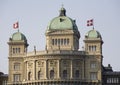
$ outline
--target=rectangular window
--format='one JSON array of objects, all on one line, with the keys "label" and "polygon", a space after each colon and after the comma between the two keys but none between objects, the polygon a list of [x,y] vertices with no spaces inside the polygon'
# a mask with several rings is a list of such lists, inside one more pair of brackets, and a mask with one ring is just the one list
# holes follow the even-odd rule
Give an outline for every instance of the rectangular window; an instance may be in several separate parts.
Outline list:
[{"label": "rectangular window", "polygon": [[3,80],[2,83],[2,85],[7,85],[7,80]]},{"label": "rectangular window", "polygon": [[61,39],[61,45],[63,45],[63,39]]},{"label": "rectangular window", "polygon": [[60,39],[58,39],[58,45],[60,45]]},{"label": "rectangular window", "polygon": [[14,70],[20,70],[20,63],[14,63]]},{"label": "rectangular window", "polygon": [[90,79],[93,80],[97,80],[97,72],[91,72],[90,75]]},{"label": "rectangular window", "polygon": [[57,40],[56,38],[54,43],[55,43],[56,46],[57,44]]},{"label": "rectangular window", "polygon": [[66,39],[64,39],[64,45],[66,45]]},{"label": "rectangular window", "polygon": [[91,69],[95,69],[96,67],[96,63],[97,62],[94,61],[90,62],[90,67]]},{"label": "rectangular window", "polygon": [[13,81],[16,81],[14,82],[19,81],[20,81],[20,74],[14,74],[13,77]]},{"label": "rectangular window", "polygon": [[54,45],[54,39],[52,39],[52,45]]},{"label": "rectangular window", "polygon": [[15,52],[15,48],[13,48],[13,55]]},{"label": "rectangular window", "polygon": [[69,45],[69,39],[67,39],[67,45]]}]

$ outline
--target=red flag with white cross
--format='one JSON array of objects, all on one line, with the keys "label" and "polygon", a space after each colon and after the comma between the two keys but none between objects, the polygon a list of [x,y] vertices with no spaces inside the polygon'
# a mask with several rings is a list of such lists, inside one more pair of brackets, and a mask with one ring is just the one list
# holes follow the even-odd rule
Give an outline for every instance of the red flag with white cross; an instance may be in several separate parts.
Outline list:
[{"label": "red flag with white cross", "polygon": [[87,26],[93,26],[93,19],[89,19],[91,20],[87,20]]},{"label": "red flag with white cross", "polygon": [[19,27],[19,23],[17,22],[16,21],[13,25],[14,30],[15,29],[18,29]]}]

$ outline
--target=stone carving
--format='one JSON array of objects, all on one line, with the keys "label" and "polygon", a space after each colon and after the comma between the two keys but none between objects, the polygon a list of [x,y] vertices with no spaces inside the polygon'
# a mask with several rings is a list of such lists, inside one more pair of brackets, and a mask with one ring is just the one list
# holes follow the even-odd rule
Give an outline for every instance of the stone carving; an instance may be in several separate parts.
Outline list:
[{"label": "stone carving", "polygon": [[28,63],[28,68],[32,68],[33,67],[33,63],[29,62]]},{"label": "stone carving", "polygon": [[50,60],[49,63],[50,67],[56,66],[57,65],[57,61],[53,60]]},{"label": "stone carving", "polygon": [[44,66],[44,62],[42,61],[38,61],[38,67],[43,67]]}]

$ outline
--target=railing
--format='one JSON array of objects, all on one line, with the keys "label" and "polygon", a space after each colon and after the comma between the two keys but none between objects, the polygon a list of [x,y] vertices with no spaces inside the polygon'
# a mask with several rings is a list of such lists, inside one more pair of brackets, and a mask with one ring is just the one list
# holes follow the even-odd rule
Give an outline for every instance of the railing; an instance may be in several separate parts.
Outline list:
[{"label": "railing", "polygon": [[69,50],[53,50],[49,51],[45,50],[47,51],[37,51],[29,52],[28,51],[27,56],[37,55],[41,55],[52,54],[67,54],[80,55],[85,55],[85,51],[75,51],[71,50],[73,51]]}]

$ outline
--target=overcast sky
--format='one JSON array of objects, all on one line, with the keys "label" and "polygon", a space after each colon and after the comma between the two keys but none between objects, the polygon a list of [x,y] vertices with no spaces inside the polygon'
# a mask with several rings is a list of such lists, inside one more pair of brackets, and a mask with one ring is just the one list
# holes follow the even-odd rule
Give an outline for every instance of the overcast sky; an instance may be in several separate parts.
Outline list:
[{"label": "overcast sky", "polygon": [[93,28],[91,27],[87,27],[86,25],[86,21],[90,19],[94,19],[94,23],[95,29],[101,33],[103,41],[104,41],[103,48],[103,57],[104,55],[103,61],[103,65],[108,66],[106,65],[111,64],[112,68],[117,71],[118,69],[120,72],[120,63],[119,65],[120,59],[120,53],[119,55],[120,49],[120,0],[0,0],[0,71],[5,72],[3,73],[8,73],[8,47],[7,43],[9,39],[13,33],[17,32],[17,30],[13,29],[13,24],[17,21],[19,21],[19,29],[27,38],[29,45],[28,49],[29,51],[33,51],[35,45],[37,50],[44,50],[46,41],[45,36],[45,32],[48,24],[53,18],[58,16],[59,15],[59,11],[63,3],[67,13],[66,11],[67,16],[73,19],[75,19],[81,35],[80,42],[80,50],[83,45],[85,44],[83,42],[85,34],[90,30]]}]

